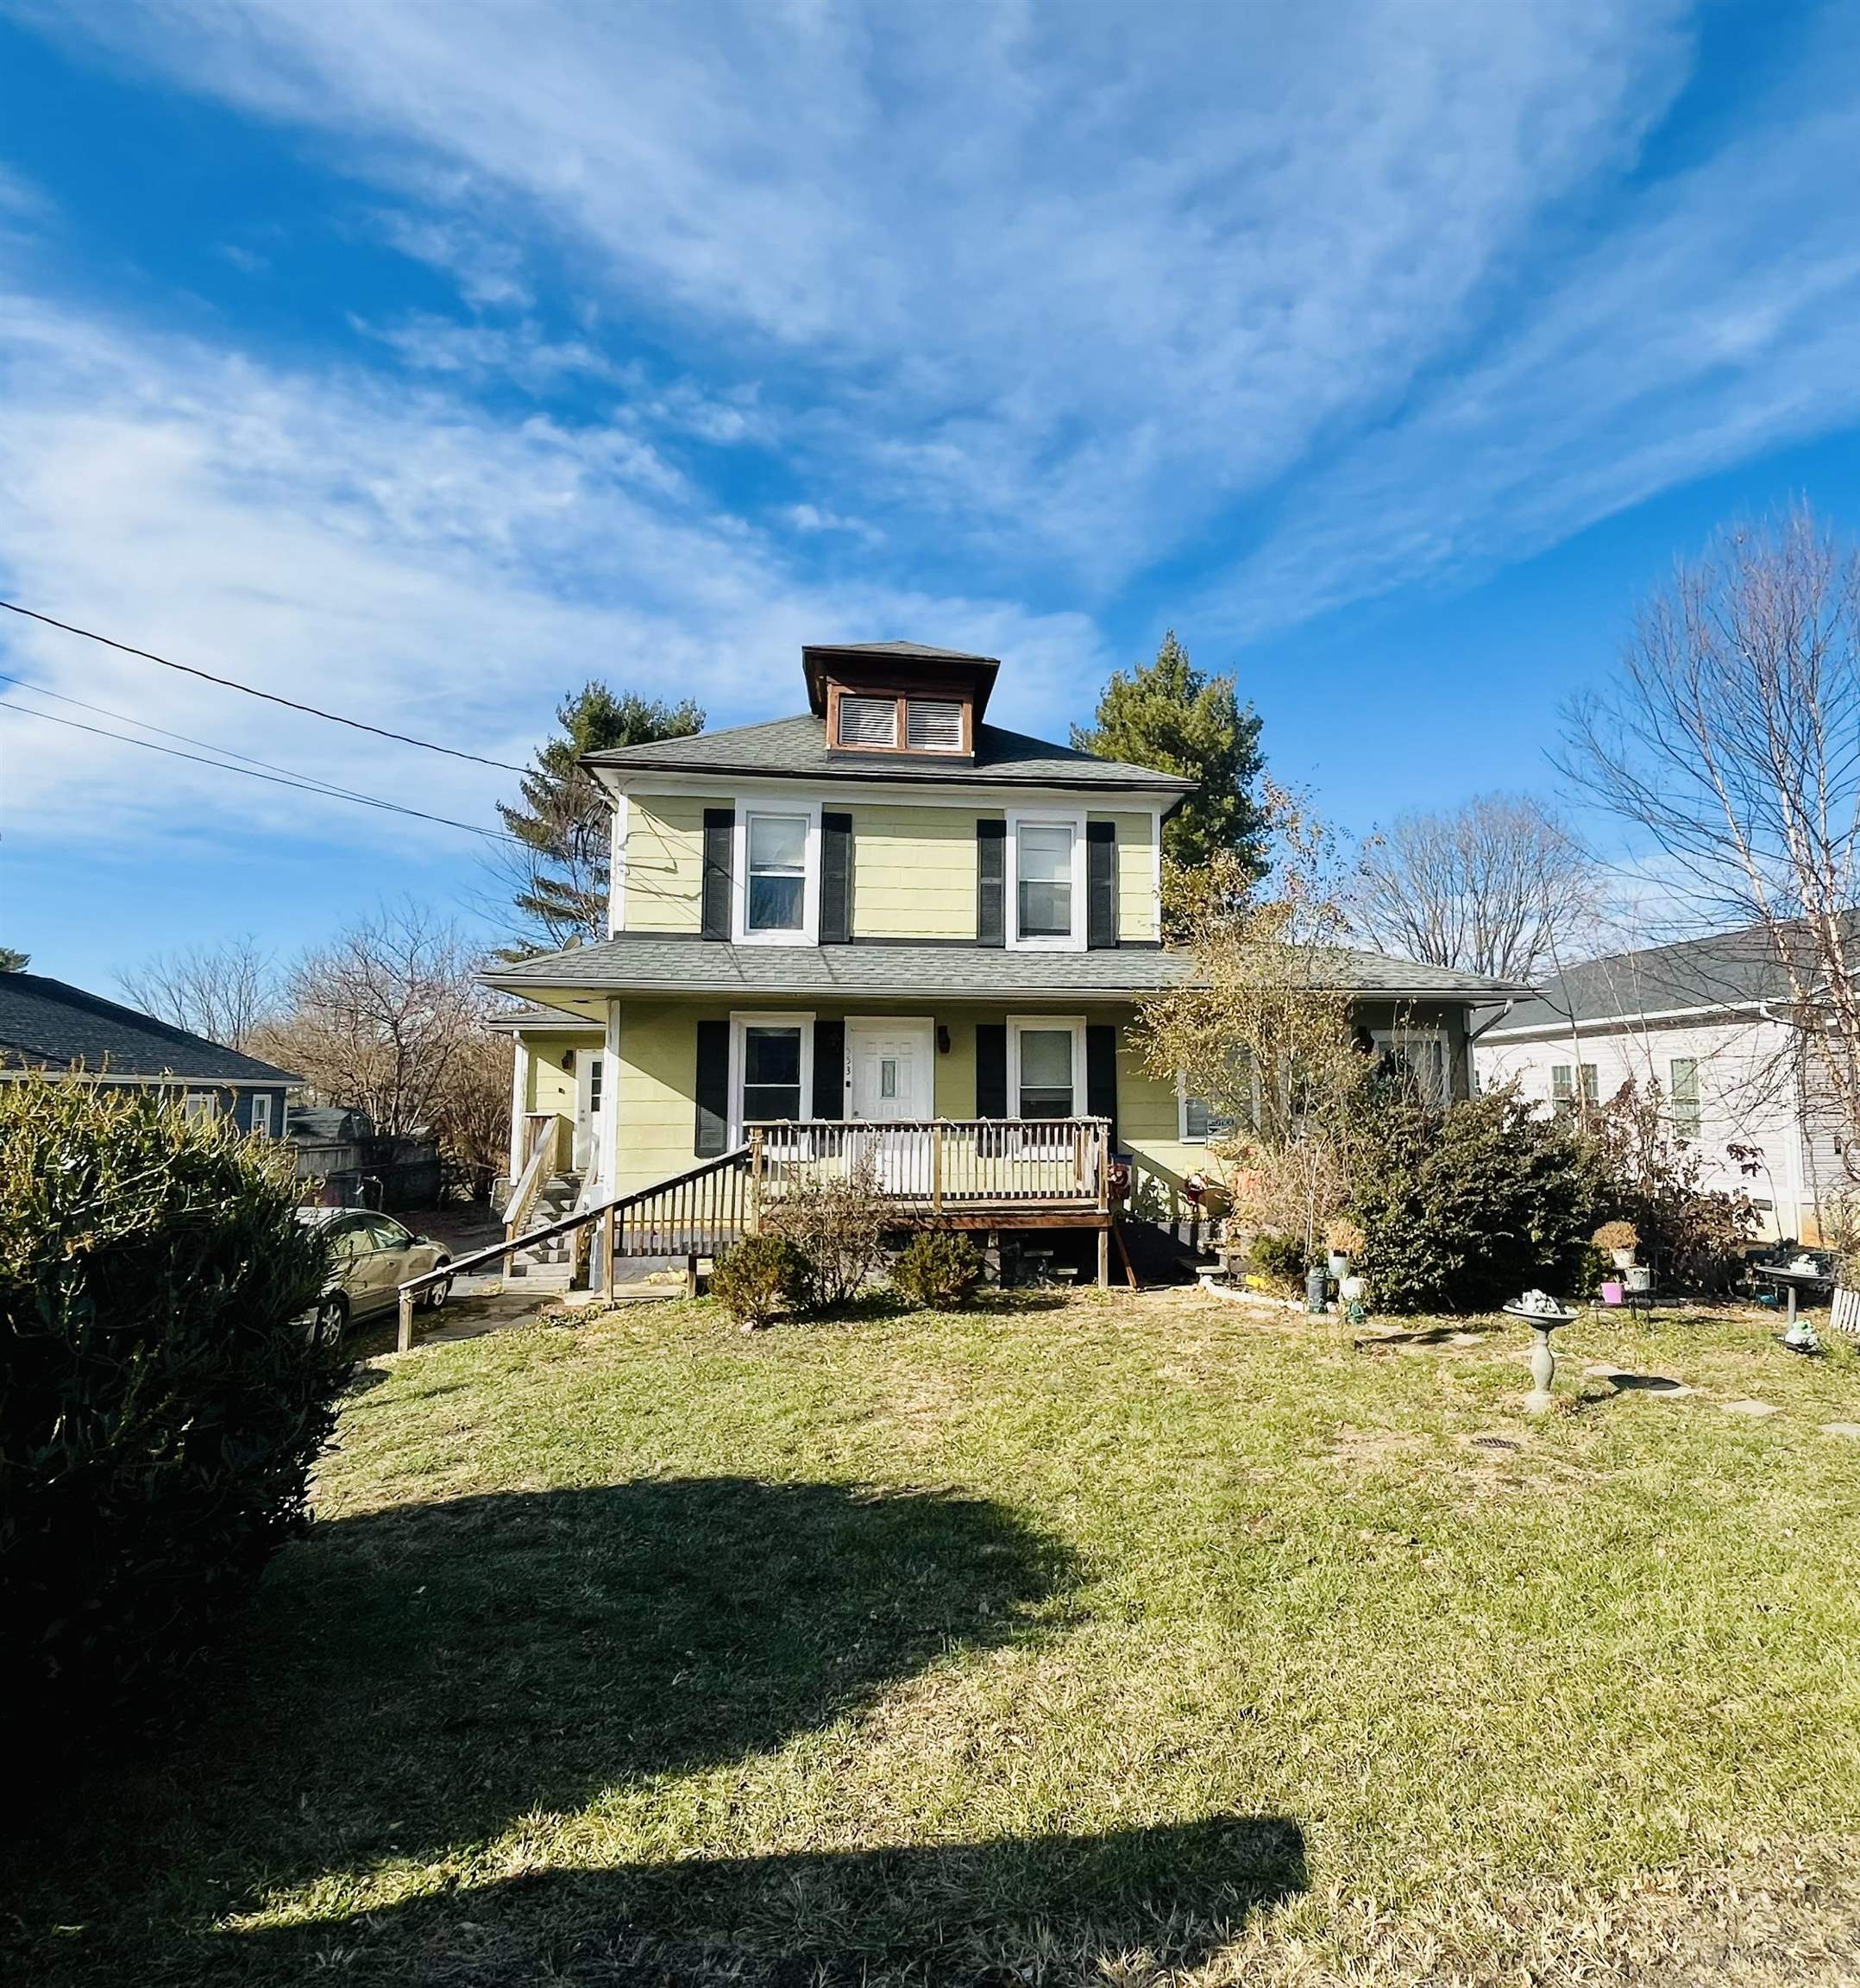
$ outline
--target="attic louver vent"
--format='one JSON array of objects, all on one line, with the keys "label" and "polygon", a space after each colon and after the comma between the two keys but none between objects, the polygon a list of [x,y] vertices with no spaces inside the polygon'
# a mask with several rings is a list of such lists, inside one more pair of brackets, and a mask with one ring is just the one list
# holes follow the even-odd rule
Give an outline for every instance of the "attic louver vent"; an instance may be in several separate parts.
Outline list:
[{"label": "attic louver vent", "polygon": [[963,741],[963,715],[961,704],[954,701],[931,701],[911,699],[908,704],[908,744],[910,750],[950,752],[961,751]]},{"label": "attic louver vent", "polygon": [[844,746],[859,746],[890,749],[896,746],[896,702],[891,698],[842,695],[839,701],[839,743]]}]

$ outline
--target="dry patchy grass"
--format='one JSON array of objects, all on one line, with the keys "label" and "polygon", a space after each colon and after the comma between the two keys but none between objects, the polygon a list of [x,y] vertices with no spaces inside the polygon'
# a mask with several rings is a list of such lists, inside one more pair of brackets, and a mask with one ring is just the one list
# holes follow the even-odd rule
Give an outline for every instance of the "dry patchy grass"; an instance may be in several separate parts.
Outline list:
[{"label": "dry patchy grass", "polygon": [[[55,1983],[1001,1980],[1323,1984],[1844,1983],[1860,1974],[1860,1677],[1855,1670],[1860,1446],[1819,1426],[1855,1417],[1860,1358],[1792,1362],[1758,1318],[1590,1319],[1564,1333],[1561,1412],[1527,1422],[1522,1335],[1455,1324],[1394,1337],[1182,1293],[737,1335],[708,1308],[680,1304],[428,1349],[365,1368],[321,1479],[315,1532],[276,1563],[203,1714],[160,1747],[97,1763],[54,1800],[5,1876],[16,1977]],[[1687,1398],[1580,1378],[1589,1362],[1685,1380]],[[1780,1412],[1752,1421],[1718,1406],[1754,1393]]]}]

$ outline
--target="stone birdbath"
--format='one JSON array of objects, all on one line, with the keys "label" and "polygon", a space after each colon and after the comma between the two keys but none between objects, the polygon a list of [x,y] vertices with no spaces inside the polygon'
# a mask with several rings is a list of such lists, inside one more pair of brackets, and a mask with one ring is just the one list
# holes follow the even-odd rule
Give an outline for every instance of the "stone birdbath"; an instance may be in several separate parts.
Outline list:
[{"label": "stone birdbath", "polygon": [[1574,1321],[1579,1314],[1542,1291],[1532,1290],[1502,1308],[1505,1314],[1524,1320],[1534,1335],[1530,1367],[1535,1387],[1523,1402],[1526,1413],[1543,1414],[1551,1409],[1555,1362],[1550,1337],[1554,1331]]}]

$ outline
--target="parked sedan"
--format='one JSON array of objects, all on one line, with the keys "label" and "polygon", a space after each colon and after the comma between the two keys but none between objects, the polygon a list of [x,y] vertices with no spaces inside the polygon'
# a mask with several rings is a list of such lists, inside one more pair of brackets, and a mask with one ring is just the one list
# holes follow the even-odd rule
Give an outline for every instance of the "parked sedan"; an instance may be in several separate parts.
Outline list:
[{"label": "parked sedan", "polygon": [[[391,1217],[364,1210],[303,1209],[299,1218],[321,1229],[330,1244],[331,1274],[314,1316],[316,1337],[324,1343],[336,1343],[349,1324],[397,1307],[399,1284],[444,1266],[450,1259],[443,1244],[414,1234]],[[440,1280],[420,1295],[424,1307],[435,1310],[444,1305],[451,1289],[449,1278]]]}]

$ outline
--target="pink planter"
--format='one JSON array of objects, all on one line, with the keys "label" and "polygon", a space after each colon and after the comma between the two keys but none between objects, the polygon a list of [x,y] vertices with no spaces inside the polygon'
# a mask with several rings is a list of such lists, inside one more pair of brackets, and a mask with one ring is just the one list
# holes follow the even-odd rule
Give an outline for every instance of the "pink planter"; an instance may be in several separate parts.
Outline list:
[{"label": "pink planter", "polygon": [[1600,1287],[1600,1293],[1604,1304],[1607,1305],[1620,1305],[1624,1300],[1624,1286],[1618,1280],[1604,1280]]}]

